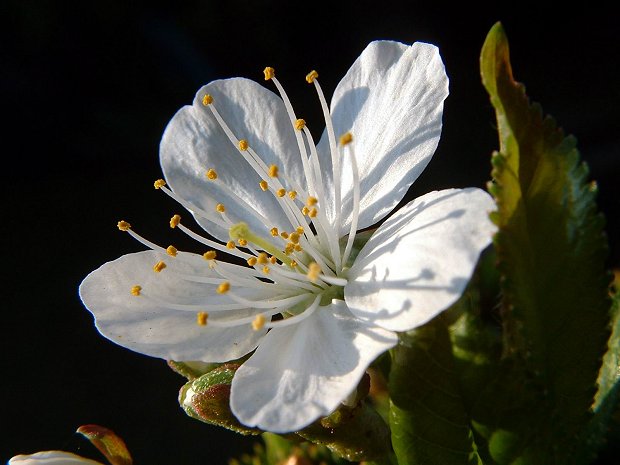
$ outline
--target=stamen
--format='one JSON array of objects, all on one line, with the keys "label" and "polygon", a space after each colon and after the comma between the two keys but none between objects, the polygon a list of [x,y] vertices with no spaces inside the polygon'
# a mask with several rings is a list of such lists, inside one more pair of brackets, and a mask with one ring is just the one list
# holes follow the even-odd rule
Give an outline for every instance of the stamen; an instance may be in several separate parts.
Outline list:
[{"label": "stamen", "polygon": [[306,201],[306,206],[311,207],[317,204],[318,203],[318,199],[316,197],[310,196],[309,196]]},{"label": "stamen", "polygon": [[213,98],[210,94],[206,94],[203,96],[202,103],[205,106],[211,105],[209,104],[213,103]]},{"label": "stamen", "polygon": [[216,292],[219,294],[223,294],[227,293],[230,289],[230,284],[228,281],[224,281],[226,282],[223,282],[217,287]]},{"label": "stamen", "polygon": [[153,271],[159,273],[164,269],[165,269],[167,265],[162,261],[158,261],[153,267]]},{"label": "stamen", "polygon": [[213,260],[216,258],[216,254],[217,255],[215,250],[209,250],[203,254],[203,258],[207,260]]},{"label": "stamen", "polygon": [[234,242],[232,241],[228,241],[226,245],[227,249],[229,249],[231,250],[236,248],[236,246]]},{"label": "stamen", "polygon": [[197,313],[197,317],[196,321],[198,325],[202,326],[206,326],[209,314],[206,312],[202,311]]},{"label": "stamen", "polygon": [[251,257],[247,259],[247,264],[252,267],[254,267],[257,263],[258,261],[256,257]]},{"label": "stamen", "polygon": [[255,318],[252,323],[252,328],[256,331],[257,331],[263,328],[265,324],[266,320],[264,314],[260,314],[255,317]]},{"label": "stamen", "polygon": [[131,229],[131,225],[127,222],[123,220],[122,220],[117,223],[117,226],[120,231],[128,231]]},{"label": "stamen", "polygon": [[310,316],[316,311],[319,306],[321,297],[322,296],[318,295],[310,306],[306,310],[299,314],[282,320],[272,321],[264,325],[265,328],[271,328],[289,326],[293,324],[296,324],[304,320]]},{"label": "stamen", "polygon": [[304,228],[302,226],[298,226],[296,229],[296,232],[300,235],[304,234]]},{"label": "stamen", "polygon": [[281,262],[289,264],[290,260],[272,244],[254,233],[250,229],[246,223],[239,223],[229,228],[229,235],[232,240],[243,238],[251,242],[270,254],[276,256]]},{"label": "stamen", "polygon": [[[360,182],[359,171],[353,147],[352,145],[348,145],[350,153],[352,173],[353,175],[353,204],[351,224],[346,246],[345,249],[342,260],[343,266],[346,265],[350,255],[357,230],[358,224],[360,205]],[[352,137],[350,133],[346,133],[349,135],[347,144],[350,144]]]},{"label": "stamen", "polygon": [[221,203],[218,203],[215,208],[217,212],[222,213],[224,213],[226,210],[225,206]]},{"label": "stamen", "polygon": [[260,188],[264,191],[267,191],[268,189],[268,182],[264,180],[261,180],[259,184]]},{"label": "stamen", "polygon": [[297,196],[297,192],[294,190],[290,190],[292,191],[289,191],[288,195],[291,200],[295,200],[295,199]]},{"label": "stamen", "polygon": [[319,276],[321,272],[321,268],[316,262],[312,262],[311,264],[310,262],[309,268],[307,273],[307,277],[313,282],[315,282]]},{"label": "stamen", "polygon": [[310,84],[311,82],[312,84],[317,77],[318,79],[318,72],[315,70],[313,70],[307,74],[306,77],[306,82]]},{"label": "stamen", "polygon": [[216,180],[218,176],[216,171],[212,168],[207,171],[206,175],[209,180]]},{"label": "stamen", "polygon": [[272,227],[274,228],[271,228],[270,232],[272,236],[277,237],[279,234],[278,228],[276,227]]},{"label": "stamen", "polygon": [[154,188],[156,189],[160,189],[160,188],[165,186],[166,184],[166,183],[163,179],[159,179],[154,182]]},{"label": "stamen", "polygon": [[264,272],[262,273],[269,274],[270,272],[270,268],[268,266],[264,266],[262,270]]},{"label": "stamen", "polygon": [[131,288],[131,295],[136,296],[140,296],[142,288],[141,286],[137,285],[136,285]]},{"label": "stamen", "polygon": [[179,224],[181,220],[181,219],[180,215],[176,214],[170,219],[170,226],[172,229],[176,228]]},{"label": "stamen", "polygon": [[238,244],[242,247],[246,247],[248,243],[248,241],[247,240],[243,238],[239,238],[238,240]]},{"label": "stamen", "polygon": [[264,78],[266,81],[269,80],[273,79],[273,78],[275,75],[275,69],[271,67],[266,67],[263,72],[264,72]]},{"label": "stamen", "polygon": [[260,264],[264,264],[268,263],[268,257],[266,253],[262,252],[257,256],[257,262]]},{"label": "stamen", "polygon": [[286,194],[286,190],[283,188],[276,190],[276,192],[277,196],[281,198]]},{"label": "stamen", "polygon": [[269,262],[274,265],[277,264],[277,258],[275,256],[271,256],[270,258],[269,256]]},{"label": "stamen", "polygon": [[352,134],[349,132],[346,133],[340,136],[340,145],[344,146],[352,142]]},{"label": "stamen", "polygon": [[[308,82],[314,84],[318,97],[320,101],[325,120],[332,162],[333,178],[333,182],[335,190],[334,200],[335,206],[335,224],[336,240],[340,234],[341,214],[342,216],[341,207],[342,202],[341,193],[341,184],[340,161],[338,154],[334,130],[330,112],[324,95],[321,87],[317,79],[318,75],[315,71],[309,74],[310,78]],[[338,252],[334,257],[336,267],[339,269],[342,266],[340,262],[341,258]]]},{"label": "stamen", "polygon": [[278,166],[276,165],[271,165],[269,168],[268,175],[273,178],[278,177],[279,171]]},{"label": "stamen", "polygon": [[176,257],[178,253],[178,250],[173,246],[171,245],[166,248],[166,253],[171,256],[174,257]]},{"label": "stamen", "polygon": [[318,212],[317,208],[313,208],[309,210],[308,215],[311,218],[315,218],[317,216]]},{"label": "stamen", "polygon": [[242,139],[239,142],[239,149],[242,151],[247,151],[249,146],[249,145],[247,141],[248,140]]},{"label": "stamen", "polygon": [[297,119],[295,122],[294,126],[296,130],[302,130],[306,125],[306,123],[304,119]]}]

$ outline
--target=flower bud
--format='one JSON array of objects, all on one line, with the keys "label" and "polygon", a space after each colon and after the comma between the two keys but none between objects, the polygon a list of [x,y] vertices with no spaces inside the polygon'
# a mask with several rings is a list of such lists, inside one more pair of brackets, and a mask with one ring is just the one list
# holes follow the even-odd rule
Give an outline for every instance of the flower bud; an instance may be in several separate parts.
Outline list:
[{"label": "flower bud", "polygon": [[179,392],[179,403],[187,415],[203,422],[223,427],[241,434],[250,435],[261,434],[260,430],[244,426],[235,418],[230,409],[229,403],[230,393],[230,387],[234,374],[240,365],[229,363],[220,366],[185,384]]}]

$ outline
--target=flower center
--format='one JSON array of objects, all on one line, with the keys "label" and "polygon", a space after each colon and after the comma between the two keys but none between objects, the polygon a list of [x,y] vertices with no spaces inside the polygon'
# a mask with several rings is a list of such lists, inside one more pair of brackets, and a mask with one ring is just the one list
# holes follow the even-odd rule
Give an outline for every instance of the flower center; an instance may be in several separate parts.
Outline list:
[{"label": "flower center", "polygon": [[[202,256],[208,263],[201,272],[184,273],[173,265],[175,260],[195,263],[196,255],[178,251],[174,246],[163,248],[138,235],[127,222],[119,222],[119,228],[150,248],[168,256],[154,264],[154,271],[163,274],[174,273],[177,278],[205,285],[205,290],[222,296],[217,302],[200,305],[167,302],[136,283],[129,292],[136,297],[156,300],[159,305],[173,309],[194,311],[198,326],[232,327],[251,324],[255,330],[295,324],[313,314],[319,307],[329,305],[333,299],[343,299],[346,276],[354,246],[360,206],[360,188],[359,175],[350,133],[343,134],[337,143],[328,106],[314,70],[306,76],[306,81],[314,85],[323,111],[330,151],[333,188],[334,216],[329,220],[324,207],[328,201],[320,159],[312,136],[304,120],[296,117],[286,92],[275,76],[275,70],[269,67],[264,70],[266,80],[271,80],[278,89],[295,136],[304,176],[301,184],[287,175],[286,167],[267,164],[242,135],[235,134],[219,112],[211,95],[203,94],[202,103],[219,125],[230,142],[261,180],[256,187],[258,195],[272,195],[293,229],[284,232],[273,226],[270,230],[270,237],[264,237],[251,230],[245,222],[234,222],[228,217],[225,204],[219,202],[212,211],[206,211],[187,201],[168,188],[164,180],[156,180],[154,187],[164,192],[193,213],[195,217],[205,219],[229,231],[229,242],[223,243],[203,237],[183,225],[179,214],[172,217],[170,227],[179,229],[210,249]],[[340,240],[342,222],[341,161],[346,147],[350,157],[353,183],[349,235]],[[205,174],[207,183],[218,183],[219,190],[232,198],[241,198],[232,188],[218,178],[217,167],[208,167]],[[246,260],[247,267],[221,262],[216,259],[218,251]],[[247,212],[269,228],[269,220],[256,210],[248,208]],[[252,298],[244,297],[240,290],[249,290]]]}]

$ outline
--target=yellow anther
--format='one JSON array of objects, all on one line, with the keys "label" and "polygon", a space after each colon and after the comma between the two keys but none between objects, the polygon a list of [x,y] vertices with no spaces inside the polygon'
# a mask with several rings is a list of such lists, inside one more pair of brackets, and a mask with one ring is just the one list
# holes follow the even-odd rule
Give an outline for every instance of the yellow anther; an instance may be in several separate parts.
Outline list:
[{"label": "yellow anther", "polygon": [[205,107],[213,102],[213,98],[210,94],[206,94],[203,96],[202,103]]},{"label": "yellow anther", "polygon": [[181,219],[180,215],[176,214],[170,219],[170,227],[174,229],[177,225],[178,226],[181,220]]},{"label": "yellow anther", "polygon": [[122,220],[117,223],[117,225],[118,229],[122,231],[128,231],[130,228],[131,230],[131,225],[127,222],[123,220]]},{"label": "yellow anther", "polygon": [[239,238],[238,240],[238,244],[243,247],[247,246],[247,240],[243,238]]},{"label": "yellow anther", "polygon": [[306,79],[307,83],[313,83],[316,78],[317,80],[318,76],[318,72],[314,70],[311,71],[311,72],[307,74]]},{"label": "yellow anther", "polygon": [[131,288],[131,295],[136,296],[140,296],[142,288],[141,286],[137,285],[136,285]]},{"label": "yellow anther", "polygon": [[233,249],[237,248],[236,247],[235,243],[232,241],[228,241],[226,245],[227,248],[232,250]]},{"label": "yellow anther", "polygon": [[226,210],[224,205],[220,203],[218,203],[215,208],[217,212],[224,213]]},{"label": "yellow anther", "polygon": [[256,331],[257,331],[263,328],[265,324],[266,320],[265,316],[262,314],[258,314],[255,318],[252,323],[252,328]]},{"label": "yellow anther", "polygon": [[308,212],[308,216],[311,218],[315,218],[317,216],[318,212],[317,208],[313,208]]},{"label": "yellow anther", "polygon": [[306,201],[306,206],[311,207],[317,204],[318,203],[318,199],[316,197],[310,196],[309,196]]},{"label": "yellow anther", "polygon": [[262,252],[258,254],[257,258],[257,262],[260,264],[264,264],[268,263],[268,257],[266,253]]},{"label": "yellow anther", "polygon": [[301,210],[301,211],[304,216],[309,214],[310,209],[309,211],[308,207],[304,206]]},{"label": "yellow anther", "polygon": [[257,258],[255,257],[251,257],[247,259],[247,264],[252,267],[256,265],[257,263]]},{"label": "yellow anther", "polygon": [[206,173],[206,177],[210,180],[216,180],[218,177],[217,173],[214,169],[210,168]]},{"label": "yellow anther", "polygon": [[300,252],[303,250],[301,245],[299,244],[295,244],[294,249],[295,251]]},{"label": "yellow anther", "polygon": [[262,270],[264,274],[269,274],[270,270],[271,269],[267,266],[264,266]]},{"label": "yellow anther", "polygon": [[304,119],[297,119],[294,124],[295,129],[298,130],[302,130],[306,125],[306,123]]},{"label": "yellow anther", "polygon": [[153,266],[153,270],[158,273],[162,271],[162,270],[166,268],[166,264],[162,261],[160,261]]},{"label": "yellow anther", "polygon": [[272,236],[275,237],[277,237],[279,234],[278,228],[276,227],[272,227],[270,231]]},{"label": "yellow anther", "polygon": [[268,175],[273,178],[276,177],[278,177],[279,170],[277,166],[278,165],[271,165],[269,168]]},{"label": "yellow anther", "polygon": [[288,194],[290,199],[293,200],[297,197],[297,192],[293,190],[290,190]]},{"label": "yellow anther", "polygon": [[219,294],[224,294],[230,290],[230,283],[227,281],[225,281],[218,285],[216,291]]},{"label": "yellow anther", "polygon": [[285,193],[286,195],[286,190],[284,188],[280,188],[282,189],[279,189],[276,193],[278,197],[284,197]]},{"label": "yellow anther", "polygon": [[299,233],[295,232],[294,232],[290,234],[289,239],[293,244],[297,244],[299,243],[300,235]]},{"label": "yellow anther", "polygon": [[352,134],[349,132],[346,133],[340,136],[340,145],[344,146],[352,142],[353,138]]},{"label": "yellow anther", "polygon": [[264,71],[264,78],[267,82],[267,80],[271,80],[274,76],[275,78],[275,69],[271,67],[265,67]]},{"label": "yellow anther", "polygon": [[296,232],[300,235],[304,234],[304,228],[302,226],[298,226],[296,229]]},{"label": "yellow anther", "polygon": [[249,145],[246,139],[241,139],[238,144],[239,148],[241,151],[245,151],[248,149]]},{"label": "yellow anther", "polygon": [[293,269],[294,268],[298,266],[298,263],[294,260],[293,259],[290,263],[290,265]]},{"label": "yellow anther", "polygon": [[268,182],[264,180],[261,180],[259,183],[260,188],[264,191],[267,191],[268,189]]},{"label": "yellow anther", "polygon": [[295,245],[292,243],[287,243],[285,247],[284,253],[287,255],[290,255],[294,250]]},{"label": "yellow anther", "polygon": [[276,263],[277,265],[277,258],[275,256],[271,256],[270,258],[269,256],[269,261],[270,263],[275,265]]},{"label": "yellow anther", "polygon": [[319,265],[315,262],[311,262],[308,268],[307,277],[313,282],[317,280],[320,273],[321,273],[321,269]]},{"label": "yellow anther", "polygon": [[203,254],[203,258],[207,260],[213,260],[215,259],[217,255],[215,250],[209,250]]},{"label": "yellow anther", "polygon": [[284,239],[288,239],[289,235],[289,233],[285,231],[284,231],[280,233],[280,236]]},{"label": "yellow anther", "polygon": [[178,250],[173,246],[171,245],[167,247],[166,252],[169,255],[173,257],[176,257],[178,253]]},{"label": "yellow anther", "polygon": [[154,188],[156,189],[160,189],[160,188],[165,186],[166,184],[166,183],[163,179],[159,179],[154,182]]},{"label": "yellow anther", "polygon": [[209,316],[207,312],[201,311],[202,312],[198,312],[196,316],[196,323],[201,326],[206,326],[207,324],[208,316]]}]

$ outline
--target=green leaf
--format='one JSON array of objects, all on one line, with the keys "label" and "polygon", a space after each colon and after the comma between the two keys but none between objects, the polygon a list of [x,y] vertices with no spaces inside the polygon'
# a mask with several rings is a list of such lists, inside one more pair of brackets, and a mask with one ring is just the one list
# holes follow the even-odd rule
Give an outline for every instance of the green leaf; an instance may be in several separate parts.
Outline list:
[{"label": "green leaf", "polygon": [[[552,119],[543,115],[540,107],[529,102],[522,85],[513,80],[507,39],[499,22],[489,32],[481,53],[482,80],[496,112],[500,149],[492,158],[494,183],[488,187],[498,203],[498,211],[492,218],[500,228],[495,240],[499,269],[502,275],[502,316],[505,337],[504,354],[523,366],[515,370],[520,379],[506,380],[509,384],[523,383],[522,402],[512,385],[498,398],[517,395],[513,402],[518,410],[529,409],[532,413],[528,421],[507,425],[506,436],[516,438],[511,447],[529,448],[533,463],[571,463],[575,437],[590,419],[598,374],[608,335],[609,305],[607,290],[609,279],[604,266],[607,250],[603,229],[604,221],[595,206],[596,186],[587,182],[588,169],[579,159],[574,138],[565,136]],[[539,399],[535,407],[528,403],[535,394]],[[511,463],[507,457],[499,463]]]},{"label": "green leaf", "polygon": [[77,429],[77,433],[81,434],[91,442],[106,458],[112,465],[132,465],[133,461],[131,456],[123,440],[111,430],[102,426],[91,424],[81,426]]},{"label": "green leaf", "polygon": [[392,434],[392,442],[399,465],[444,465],[483,464],[478,454],[455,368],[446,314],[415,330],[401,335],[399,343],[392,351],[392,369],[390,374],[389,387],[391,395],[390,423]]}]

